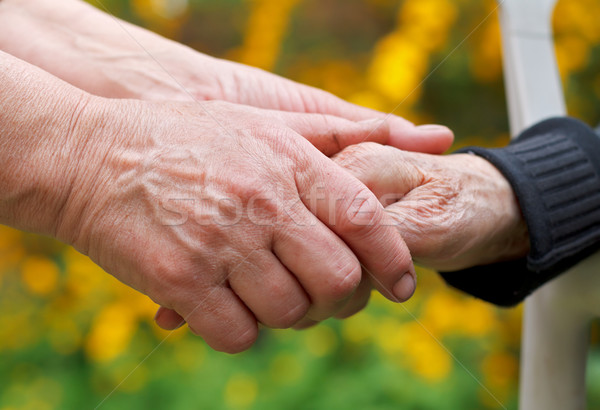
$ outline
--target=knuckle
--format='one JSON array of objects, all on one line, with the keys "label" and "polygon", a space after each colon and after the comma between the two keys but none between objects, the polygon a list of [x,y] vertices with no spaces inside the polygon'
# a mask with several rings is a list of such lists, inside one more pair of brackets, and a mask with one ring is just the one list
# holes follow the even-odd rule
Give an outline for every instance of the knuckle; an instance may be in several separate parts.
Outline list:
[{"label": "knuckle", "polygon": [[340,220],[342,230],[345,232],[354,233],[363,231],[367,227],[372,227],[381,219],[383,210],[380,204],[370,190],[365,185],[357,191],[352,196],[340,209],[342,213]]},{"label": "knuckle", "polygon": [[372,159],[384,151],[385,151],[386,147],[374,142],[362,142],[362,143],[349,146],[337,155],[335,157],[336,162],[343,167],[351,169],[361,169],[370,164]]},{"label": "knuckle", "polygon": [[249,349],[256,341],[258,337],[258,327],[254,324],[241,331],[239,336],[234,339],[231,343],[229,353],[237,353],[242,352]]},{"label": "knuckle", "polygon": [[202,102],[202,105],[209,109],[212,109],[216,111],[221,111],[226,110],[228,111],[232,109],[232,105],[229,103],[223,100],[216,99],[214,100],[207,100]]},{"label": "knuckle", "polygon": [[302,290],[285,284],[278,283],[278,281],[271,280],[266,282],[270,303],[266,307],[260,319],[263,324],[272,328],[288,328],[292,326],[305,316],[310,307],[310,301]]},{"label": "knuckle", "polygon": [[362,270],[359,262],[356,260],[349,262],[344,266],[335,274],[331,278],[323,290],[324,296],[335,301],[338,301],[346,299],[354,292],[360,283]]},{"label": "knuckle", "polygon": [[255,342],[258,336],[258,330],[255,324],[254,325],[241,328],[237,330],[230,331],[215,340],[208,337],[198,332],[194,331],[192,326],[189,326],[193,333],[201,337],[204,337],[207,342],[214,350],[225,353],[232,354],[240,353],[250,348]]},{"label": "knuckle", "polygon": [[304,317],[305,317],[310,308],[310,304],[305,297],[304,300],[289,309],[282,314],[269,319],[268,322],[264,322],[264,324],[272,328],[278,328],[282,329],[289,328],[296,324]]},{"label": "knuckle", "polygon": [[332,117],[326,114],[322,113],[318,113],[314,115],[316,115],[318,116],[321,123],[327,128],[332,125],[332,120],[331,122]]},{"label": "knuckle", "polygon": [[[412,260],[411,255],[407,252],[397,252],[392,255],[387,260],[373,275],[379,276],[379,279],[385,282],[392,282],[394,283],[402,277],[410,268],[412,264]],[[389,277],[389,281],[385,279]]]},{"label": "knuckle", "polygon": [[154,264],[149,266],[143,276],[147,277],[144,284],[144,289],[140,289],[143,293],[148,295],[154,300],[165,306],[171,306],[177,303],[179,298],[186,294],[192,289],[197,289],[200,285],[195,279],[194,271],[181,262],[166,263],[163,261],[158,261]]}]

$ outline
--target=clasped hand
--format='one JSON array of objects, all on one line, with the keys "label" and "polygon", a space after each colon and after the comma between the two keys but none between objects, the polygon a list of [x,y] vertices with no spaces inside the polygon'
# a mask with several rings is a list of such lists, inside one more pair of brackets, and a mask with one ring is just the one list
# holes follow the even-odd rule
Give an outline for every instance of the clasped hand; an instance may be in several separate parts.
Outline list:
[{"label": "clasped hand", "polygon": [[[418,234],[431,228],[435,210],[405,207],[410,192],[425,183],[417,168],[394,170],[396,166],[431,157],[403,153],[395,148],[439,154],[452,144],[452,132],[441,126],[418,127],[400,118],[353,105],[326,93],[253,68],[209,57],[126,23],[116,24],[112,18],[76,0],[49,1],[5,0],[0,4],[0,17],[5,35],[0,37],[0,57],[4,68],[3,119],[8,142],[23,148],[5,161],[18,160],[3,185],[11,195],[1,213],[2,223],[55,236],[80,250],[120,280],[148,295],[162,307],[155,320],[164,328],[173,328],[186,321],[193,332],[199,334],[215,349],[236,353],[247,348],[256,340],[258,323],[273,327],[305,327],[329,317],[348,317],[366,305],[372,286],[393,301],[407,300],[414,291],[416,278],[405,236],[416,257],[431,255],[443,261],[461,250],[431,249],[439,246]],[[405,200],[385,209],[378,199],[390,193]],[[348,148],[336,157],[337,164],[328,157]]]}]

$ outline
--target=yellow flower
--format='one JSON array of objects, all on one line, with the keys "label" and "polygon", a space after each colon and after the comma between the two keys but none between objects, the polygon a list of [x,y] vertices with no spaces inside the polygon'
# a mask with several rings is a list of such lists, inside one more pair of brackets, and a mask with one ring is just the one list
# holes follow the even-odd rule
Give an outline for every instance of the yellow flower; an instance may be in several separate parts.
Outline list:
[{"label": "yellow flower", "polygon": [[494,353],[486,357],[483,361],[481,367],[486,380],[491,386],[498,387],[506,387],[516,380],[519,366],[516,357],[510,354],[503,352]]},{"label": "yellow flower", "polygon": [[120,300],[127,304],[130,309],[139,317],[148,320],[153,320],[156,312],[159,306],[147,296],[130,287],[118,282],[116,282],[111,278],[114,283],[112,288]]},{"label": "yellow flower", "polygon": [[[0,350],[7,349],[22,349],[36,342],[43,331],[39,326],[33,326],[29,325],[39,312],[36,305],[30,302],[28,303],[19,303],[18,309],[14,309],[14,305],[3,309],[3,315],[0,315]],[[14,296],[8,299],[14,301]]]},{"label": "yellow flower", "polygon": [[64,258],[66,265],[66,287],[70,295],[75,298],[82,299],[86,299],[92,296],[99,294],[109,286],[109,283],[114,281],[114,278],[110,278],[107,273],[103,271],[100,267],[91,261],[88,257],[83,255],[72,248],[67,248],[64,254]]},{"label": "yellow flower", "polygon": [[349,98],[349,102],[376,110],[383,111],[387,111],[384,99],[378,93],[371,91],[362,91],[351,95]]},{"label": "yellow flower", "polygon": [[364,311],[347,319],[342,322],[342,333],[345,340],[358,344],[362,344],[366,343],[371,339],[374,328],[374,319]]},{"label": "yellow flower", "polygon": [[26,259],[21,266],[21,275],[23,281],[31,293],[39,295],[46,295],[55,290],[58,282],[59,274],[58,266],[52,261],[43,257],[33,256]]},{"label": "yellow flower", "polygon": [[405,346],[406,338],[402,325],[397,319],[387,318],[380,321],[376,327],[375,340],[376,344],[380,347],[385,355],[390,358],[393,358],[404,351],[403,348]]},{"label": "yellow flower", "polygon": [[487,388],[491,391],[492,395],[487,391],[480,390],[479,394],[483,403],[488,407],[493,408],[500,408],[501,406],[498,402],[505,402],[508,398],[516,382],[518,374],[518,360],[512,355],[507,353],[502,352],[492,354],[484,359],[481,366],[484,377],[484,382]]},{"label": "yellow flower", "polygon": [[121,354],[127,347],[137,327],[137,323],[131,309],[126,305],[122,303],[115,303],[105,307],[95,319],[92,328],[85,345],[86,352],[91,359],[99,362],[109,361]]},{"label": "yellow flower", "polygon": [[570,73],[578,71],[584,68],[588,63],[590,50],[588,44],[582,37],[575,35],[569,35],[567,36],[562,36],[556,40],[556,54],[560,72],[563,77],[568,76]]},{"label": "yellow flower", "polygon": [[53,322],[49,330],[48,336],[50,343],[56,352],[66,355],[72,353],[80,347],[82,340],[82,335],[80,330],[72,319],[60,317],[60,319]]},{"label": "yellow flower", "polygon": [[305,343],[309,352],[318,357],[324,356],[331,352],[336,346],[338,342],[337,337],[333,330],[329,326],[321,324],[305,331]]},{"label": "yellow flower", "polygon": [[455,333],[464,334],[470,336],[480,336],[489,332],[493,329],[496,322],[493,308],[485,303],[469,298],[465,298],[452,295],[446,290],[442,290],[433,293],[427,301],[423,313],[422,322],[426,328],[440,335]]},{"label": "yellow flower", "polygon": [[441,49],[447,40],[449,30],[456,18],[457,14],[456,6],[452,1],[446,0],[407,0],[400,9],[398,17],[399,26],[405,33],[408,38],[419,47],[429,52],[437,51]]},{"label": "yellow flower", "polygon": [[488,333],[495,328],[496,320],[494,313],[494,308],[490,305],[474,299],[466,299],[462,306],[463,313],[461,315],[460,329],[467,335],[477,337]]},{"label": "yellow flower", "polygon": [[425,327],[429,329],[434,333],[440,335],[455,332],[463,312],[459,298],[453,295],[446,289],[442,289],[432,293],[425,303],[421,320]]},{"label": "yellow flower", "polygon": [[292,10],[299,0],[255,0],[251,2],[252,8],[250,16],[248,20],[243,46],[235,53],[238,60],[243,63],[266,69],[271,69],[274,65],[279,54],[282,41],[286,32]]},{"label": "yellow flower", "polygon": [[0,225],[0,252],[9,251],[17,244],[22,240],[23,234],[22,232],[15,229]]},{"label": "yellow flower", "polygon": [[377,46],[369,71],[369,83],[381,94],[391,99],[401,101],[405,99],[408,104],[415,102],[420,95],[419,85],[428,66],[427,54],[416,44],[409,41],[400,33],[392,33],[381,40]]},{"label": "yellow flower", "polygon": [[226,383],[224,394],[225,403],[230,407],[237,408],[245,408],[250,406],[256,399],[258,392],[258,385],[255,379],[249,376],[242,374],[236,374]]},{"label": "yellow flower", "polygon": [[131,5],[134,13],[146,22],[145,26],[150,29],[170,38],[176,37],[179,29],[181,28],[181,20],[185,17],[188,7],[188,0],[131,0]]},{"label": "yellow flower", "polygon": [[406,361],[411,369],[428,381],[433,382],[439,381],[446,377],[452,369],[452,359],[448,352],[444,349],[440,342],[434,338],[432,333],[425,330],[422,326],[415,322],[411,322],[404,325],[402,331],[405,335],[404,345],[402,347]]},{"label": "yellow flower", "polygon": [[303,368],[297,356],[297,355],[289,353],[279,353],[273,360],[270,367],[270,375],[272,380],[278,383],[282,383],[291,384],[300,378],[303,372]]},{"label": "yellow flower", "polygon": [[502,74],[502,49],[499,20],[496,14],[485,23],[478,33],[474,33],[474,39],[476,43],[470,55],[470,65],[471,71],[475,79],[483,83],[497,80]]},{"label": "yellow flower", "polygon": [[600,27],[597,23],[600,12],[600,3],[596,0],[560,0],[556,6],[554,16],[554,27],[557,35],[566,34],[579,34],[591,44],[597,44],[600,40]]}]

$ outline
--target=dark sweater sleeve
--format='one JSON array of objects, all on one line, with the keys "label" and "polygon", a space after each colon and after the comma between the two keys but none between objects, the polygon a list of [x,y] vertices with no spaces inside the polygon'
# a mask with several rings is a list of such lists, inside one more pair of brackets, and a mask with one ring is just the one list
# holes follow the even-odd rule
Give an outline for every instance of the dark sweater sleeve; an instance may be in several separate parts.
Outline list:
[{"label": "dark sweater sleeve", "polygon": [[509,181],[518,199],[530,235],[530,254],[524,259],[475,267],[459,271],[440,273],[448,284],[482,299],[501,306],[511,306],[520,302],[537,288],[600,249],[600,138],[586,124],[571,118],[553,118],[537,124],[525,131],[507,147],[498,149],[487,149],[479,147],[468,147],[457,152],[476,154],[491,162]]}]

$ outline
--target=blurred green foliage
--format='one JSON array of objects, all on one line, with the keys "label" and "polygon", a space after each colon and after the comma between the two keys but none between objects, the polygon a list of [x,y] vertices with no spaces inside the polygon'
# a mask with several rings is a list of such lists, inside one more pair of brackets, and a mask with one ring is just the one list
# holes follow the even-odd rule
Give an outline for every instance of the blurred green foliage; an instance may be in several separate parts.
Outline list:
[{"label": "blurred green foliage", "polygon": [[[418,293],[406,305],[394,305],[375,294],[367,310],[344,322],[331,321],[304,332],[263,330],[257,344],[249,351],[233,357],[214,352],[184,329],[165,333],[153,324],[154,303],[114,280],[76,251],[50,240],[0,226],[0,409],[262,409],[449,409],[516,408],[521,309],[502,310],[461,295],[445,287],[435,273],[421,270]],[[457,132],[457,146],[468,144],[498,146],[508,140],[496,3],[490,0],[92,0],[96,6],[209,54],[251,64],[330,91],[353,102],[402,115],[418,123],[445,123]],[[600,120],[600,3],[594,0],[560,0],[555,17],[557,53],[570,113],[594,125]],[[597,348],[599,330],[594,326],[589,367],[589,396],[591,408],[600,408],[600,354]]]}]

